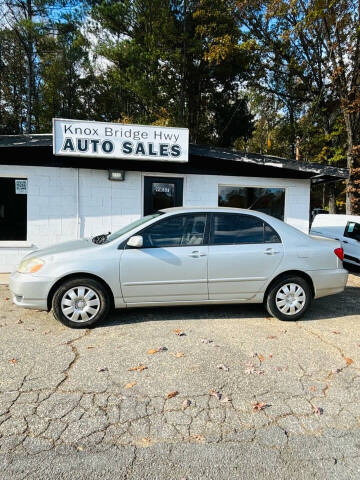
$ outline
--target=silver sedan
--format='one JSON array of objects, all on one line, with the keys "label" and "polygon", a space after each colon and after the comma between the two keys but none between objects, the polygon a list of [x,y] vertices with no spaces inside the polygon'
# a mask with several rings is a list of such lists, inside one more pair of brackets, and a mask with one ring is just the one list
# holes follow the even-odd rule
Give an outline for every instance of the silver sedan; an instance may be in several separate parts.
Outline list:
[{"label": "silver sedan", "polygon": [[343,251],[339,242],[323,238],[311,237],[276,219],[260,212],[229,208],[174,208],[164,210],[142,218],[114,233],[60,244],[33,252],[25,257],[11,277],[10,286],[15,304],[22,307],[53,311],[56,318],[65,325],[75,328],[88,327],[106,318],[112,308],[122,308],[146,306],[242,303],[264,303],[269,314],[283,320],[297,320],[305,313],[313,299],[343,291],[349,273],[343,269]]}]

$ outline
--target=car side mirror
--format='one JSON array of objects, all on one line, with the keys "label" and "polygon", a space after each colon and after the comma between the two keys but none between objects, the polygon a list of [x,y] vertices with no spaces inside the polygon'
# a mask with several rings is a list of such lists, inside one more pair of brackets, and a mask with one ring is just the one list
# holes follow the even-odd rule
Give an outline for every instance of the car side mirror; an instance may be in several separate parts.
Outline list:
[{"label": "car side mirror", "polygon": [[127,242],[127,246],[129,247],[136,248],[142,248],[143,246],[143,237],[140,235],[137,235],[130,237]]}]

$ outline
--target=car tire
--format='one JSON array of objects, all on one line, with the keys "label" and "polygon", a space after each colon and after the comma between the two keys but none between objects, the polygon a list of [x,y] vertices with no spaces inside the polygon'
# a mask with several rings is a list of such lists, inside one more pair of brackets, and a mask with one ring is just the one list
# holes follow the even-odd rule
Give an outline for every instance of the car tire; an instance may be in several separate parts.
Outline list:
[{"label": "car tire", "polygon": [[79,277],[66,281],[58,287],[54,294],[52,301],[52,306],[54,317],[63,324],[71,328],[87,328],[102,320],[106,319],[110,311],[111,305],[110,296],[106,288],[98,281],[94,279]]},{"label": "car tire", "polygon": [[297,276],[285,276],[280,278],[271,285],[265,301],[265,305],[267,310],[270,315],[284,321],[295,321],[302,317],[309,307],[313,297],[311,288],[309,284],[304,278]]}]

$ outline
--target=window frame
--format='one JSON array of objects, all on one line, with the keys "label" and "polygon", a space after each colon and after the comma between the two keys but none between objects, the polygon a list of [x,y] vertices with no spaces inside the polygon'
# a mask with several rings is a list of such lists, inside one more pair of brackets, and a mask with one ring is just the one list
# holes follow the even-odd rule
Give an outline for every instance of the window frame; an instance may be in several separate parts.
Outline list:
[{"label": "window frame", "polygon": [[[209,212],[203,211],[198,212],[188,212],[182,213],[182,212],[164,217],[160,216],[158,221],[157,221],[137,232],[135,235],[143,236],[144,233],[155,225],[160,222],[166,221],[167,219],[174,218],[180,216],[186,216],[203,215],[206,217],[205,224],[205,228],[203,242],[199,245],[179,245],[175,246],[171,245],[167,246],[156,246],[144,247],[138,248],[138,250],[165,248],[177,248],[192,247],[196,249],[198,247],[209,246],[209,235],[210,225],[209,216]],[[130,236],[125,242],[125,249],[137,249],[134,247],[128,246],[127,243],[128,239],[132,237]]]},{"label": "window frame", "polygon": [[[212,212],[210,220],[209,237],[209,246],[213,246],[236,245],[268,245],[274,243],[283,244],[282,238],[275,228],[267,222],[261,218],[251,214],[227,212]],[[250,217],[255,218],[263,223],[263,242],[252,242],[230,243],[214,243],[214,219],[215,215],[237,215],[245,217]],[[278,237],[280,241],[278,242],[265,242],[265,225],[269,226],[275,232]]]}]

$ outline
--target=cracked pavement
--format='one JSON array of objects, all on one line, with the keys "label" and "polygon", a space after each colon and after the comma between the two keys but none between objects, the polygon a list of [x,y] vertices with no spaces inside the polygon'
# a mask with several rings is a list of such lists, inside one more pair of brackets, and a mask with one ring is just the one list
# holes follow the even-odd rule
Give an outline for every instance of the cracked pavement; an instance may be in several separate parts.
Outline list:
[{"label": "cracked pavement", "polygon": [[[268,318],[261,305],[237,305],[140,309],[114,312],[108,321],[90,330],[70,330],[55,321],[51,313],[21,310],[13,305],[7,287],[0,288],[0,479],[9,479],[188,479],[360,479],[360,332],[360,275],[352,274],[344,294],[316,300],[303,320],[290,323]],[[160,347],[167,348],[151,355],[147,351]],[[140,364],[148,368],[129,371]],[[185,335],[176,335],[175,329],[181,329]],[[179,392],[171,398],[166,398],[170,392]]]}]

